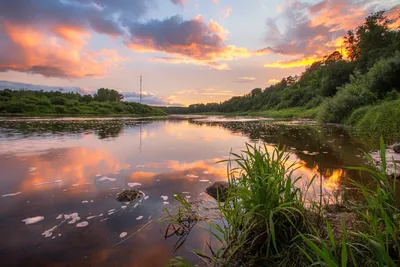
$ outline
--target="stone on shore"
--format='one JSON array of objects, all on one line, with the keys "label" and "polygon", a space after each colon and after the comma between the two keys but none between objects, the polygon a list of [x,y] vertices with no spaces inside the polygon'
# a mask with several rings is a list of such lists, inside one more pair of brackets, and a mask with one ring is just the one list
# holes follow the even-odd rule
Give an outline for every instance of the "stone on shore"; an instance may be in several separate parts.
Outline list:
[{"label": "stone on shore", "polygon": [[227,197],[227,196],[229,185],[229,183],[224,181],[218,181],[216,182],[215,182],[208,187],[206,189],[206,193],[213,197],[214,198],[224,203]]}]

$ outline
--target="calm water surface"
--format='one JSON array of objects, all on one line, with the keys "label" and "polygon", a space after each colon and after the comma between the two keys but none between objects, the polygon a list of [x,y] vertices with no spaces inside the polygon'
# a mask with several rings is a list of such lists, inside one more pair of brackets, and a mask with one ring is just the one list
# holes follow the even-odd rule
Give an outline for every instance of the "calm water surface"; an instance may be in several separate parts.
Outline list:
[{"label": "calm water surface", "polygon": [[[193,200],[212,200],[202,192],[212,181],[226,179],[226,165],[214,163],[228,157],[230,151],[240,151],[246,142],[255,143],[262,141],[271,146],[279,144],[291,153],[290,161],[297,162],[299,169],[297,173],[303,175],[302,185],[319,172],[323,175],[322,183],[325,193],[332,193],[347,182],[344,166],[364,164],[359,149],[371,149],[375,146],[340,127],[331,125],[319,125],[311,121],[286,121],[235,119],[224,119],[216,117],[190,119],[146,120],[128,119],[0,119],[0,266],[164,266],[174,255],[182,255],[195,262],[196,258],[190,253],[190,248],[202,249],[209,236],[202,227],[196,227],[182,247],[174,253],[175,238],[165,239],[162,232],[164,226],[155,220],[165,215],[163,208],[172,208],[177,204],[172,195],[178,192]],[[144,192],[147,197],[135,205],[126,205],[115,200],[116,193],[131,186]],[[316,180],[311,195],[318,196],[319,180]]]}]

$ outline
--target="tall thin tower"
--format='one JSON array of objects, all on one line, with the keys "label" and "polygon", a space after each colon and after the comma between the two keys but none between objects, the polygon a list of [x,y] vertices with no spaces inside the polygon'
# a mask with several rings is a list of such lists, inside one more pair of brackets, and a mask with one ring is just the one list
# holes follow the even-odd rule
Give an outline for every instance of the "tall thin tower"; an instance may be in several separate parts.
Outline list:
[{"label": "tall thin tower", "polygon": [[142,74],[140,77],[140,103],[142,103]]}]

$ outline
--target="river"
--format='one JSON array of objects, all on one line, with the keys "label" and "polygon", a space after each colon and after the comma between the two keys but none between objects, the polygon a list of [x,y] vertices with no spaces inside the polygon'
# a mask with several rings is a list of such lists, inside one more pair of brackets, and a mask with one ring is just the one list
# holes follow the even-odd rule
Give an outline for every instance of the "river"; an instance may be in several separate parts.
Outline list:
[{"label": "river", "polygon": [[[212,201],[203,191],[215,180],[226,180],[226,164],[217,162],[228,158],[231,151],[238,152],[245,147],[246,142],[252,144],[265,142],[269,149],[279,144],[290,153],[290,161],[297,163],[296,175],[304,175],[299,186],[304,186],[315,175],[319,175],[309,193],[311,198],[319,197],[320,181],[325,195],[334,195],[337,190],[349,184],[348,177],[357,175],[346,170],[344,166],[359,166],[364,164],[360,149],[368,150],[376,149],[377,142],[362,138],[356,133],[335,125],[323,125],[307,120],[257,120],[245,118],[224,118],[215,116],[171,117],[167,119],[92,119],[63,118],[59,119],[20,118],[16,119],[4,118],[0,120],[0,266],[165,266],[172,257],[181,255],[195,262],[197,258],[190,252],[191,248],[203,249],[210,235],[200,226],[194,229],[182,247],[174,252],[174,246],[177,238],[164,239],[164,226],[156,220],[165,215],[164,208],[170,209],[178,204],[173,197],[178,191],[190,201],[200,199]],[[147,196],[136,205],[126,205],[115,200],[116,194],[125,188],[138,188]]]}]

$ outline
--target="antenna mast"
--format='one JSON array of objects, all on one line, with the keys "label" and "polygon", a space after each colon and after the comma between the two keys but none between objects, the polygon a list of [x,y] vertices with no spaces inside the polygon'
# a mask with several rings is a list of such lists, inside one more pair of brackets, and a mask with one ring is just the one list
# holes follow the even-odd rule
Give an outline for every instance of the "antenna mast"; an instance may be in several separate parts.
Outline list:
[{"label": "antenna mast", "polygon": [[142,103],[142,74],[140,77],[140,103]]}]

